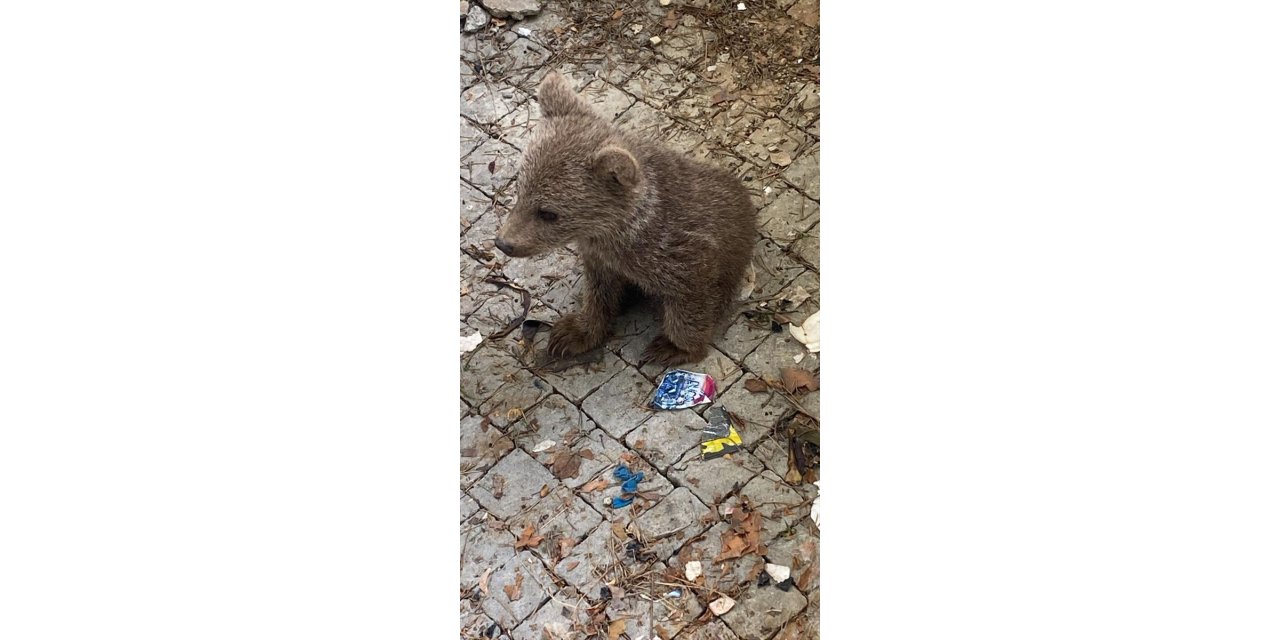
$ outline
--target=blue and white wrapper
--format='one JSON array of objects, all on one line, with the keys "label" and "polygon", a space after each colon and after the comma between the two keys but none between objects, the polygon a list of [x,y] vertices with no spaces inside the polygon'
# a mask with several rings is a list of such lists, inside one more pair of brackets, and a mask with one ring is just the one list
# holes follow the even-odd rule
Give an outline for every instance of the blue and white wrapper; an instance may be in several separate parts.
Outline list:
[{"label": "blue and white wrapper", "polygon": [[712,402],[716,391],[715,381],[710,375],[681,370],[674,370],[665,375],[659,385],[651,404],[655,409],[673,410],[687,408]]}]

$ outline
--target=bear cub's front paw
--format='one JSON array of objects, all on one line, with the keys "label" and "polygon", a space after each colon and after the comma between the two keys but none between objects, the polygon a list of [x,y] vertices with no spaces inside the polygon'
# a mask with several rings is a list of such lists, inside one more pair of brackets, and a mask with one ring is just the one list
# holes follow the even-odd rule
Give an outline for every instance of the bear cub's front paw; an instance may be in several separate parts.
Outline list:
[{"label": "bear cub's front paw", "polygon": [[641,357],[641,364],[653,363],[666,368],[688,363],[695,363],[705,358],[708,350],[705,345],[699,350],[690,350],[682,349],[674,344],[664,335],[658,335],[646,348]]},{"label": "bear cub's front paw", "polygon": [[556,358],[574,356],[591,350],[603,343],[605,338],[604,329],[583,320],[578,314],[570,314],[561,318],[553,327],[549,336],[547,351],[549,355]]}]

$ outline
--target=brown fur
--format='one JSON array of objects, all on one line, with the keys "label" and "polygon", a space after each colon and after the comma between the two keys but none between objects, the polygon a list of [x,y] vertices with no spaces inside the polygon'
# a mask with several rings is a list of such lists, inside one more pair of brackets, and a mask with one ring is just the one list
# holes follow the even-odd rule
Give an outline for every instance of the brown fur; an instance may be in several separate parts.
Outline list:
[{"label": "brown fur", "polygon": [[601,345],[608,336],[610,323],[618,313],[624,288],[630,283],[661,303],[664,332],[647,347],[643,359],[667,366],[702,360],[732,304],[753,251],[756,235],[756,214],[745,187],[727,171],[696,161],[617,128],[596,113],[573,92],[562,77],[552,71],[543,82],[538,93],[543,115],[519,170],[517,201],[498,235],[497,247],[514,257],[533,256],[576,242],[585,277],[580,310],[561,318],[550,334],[549,349],[552,356],[576,355]]}]

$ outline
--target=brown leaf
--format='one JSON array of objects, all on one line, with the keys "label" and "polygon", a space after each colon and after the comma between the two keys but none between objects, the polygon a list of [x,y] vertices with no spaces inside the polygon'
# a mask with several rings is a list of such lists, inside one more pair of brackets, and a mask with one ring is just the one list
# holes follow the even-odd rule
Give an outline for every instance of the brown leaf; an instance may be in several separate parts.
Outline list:
[{"label": "brown leaf", "polygon": [[594,454],[591,450],[587,449],[582,450],[577,453],[582,458],[590,460],[594,460]]},{"label": "brown leaf", "polygon": [[746,540],[731,531],[726,531],[722,536],[722,544],[721,553],[712,562],[719,563],[725,560],[741,557],[748,547]]},{"label": "brown leaf", "polygon": [[800,389],[807,389],[807,391],[816,391],[819,387],[819,383],[818,379],[814,377],[812,373],[803,369],[788,367],[781,370],[783,386],[791,393],[795,393]]},{"label": "brown leaf", "polygon": [[581,562],[577,560],[569,561],[565,566],[567,571],[571,571],[577,567]]},{"label": "brown leaf", "polygon": [[488,581],[493,570],[492,566],[483,572],[479,582],[479,589],[486,597],[489,593],[489,588]]},{"label": "brown leaf", "polygon": [[476,457],[477,451],[475,447],[462,448],[460,453],[461,457],[465,458]]},{"label": "brown leaf", "polygon": [[583,485],[580,489],[580,491],[589,493],[603,489],[608,486],[608,481],[603,478],[598,478]]},{"label": "brown leaf", "polygon": [[534,548],[543,541],[544,536],[539,535],[535,535],[534,525],[527,523],[524,529],[518,538],[515,544],[515,550],[519,551],[524,548]]},{"label": "brown leaf", "polygon": [[635,442],[634,446],[639,449],[646,448],[646,439],[639,439]]},{"label": "brown leaf", "polygon": [[492,482],[492,492],[495,499],[501,499],[504,493],[506,478],[502,476],[495,476]]},{"label": "brown leaf", "polygon": [[566,479],[574,477],[579,473],[582,458],[575,453],[566,450],[562,450],[555,456],[555,460],[552,462],[551,469],[554,476],[560,479]]},{"label": "brown leaf", "polygon": [[511,584],[504,587],[503,590],[510,601],[518,600],[521,596],[521,591],[523,576],[518,570],[515,576],[515,581]]},{"label": "brown leaf", "polygon": [[544,484],[541,489],[539,493],[540,497],[546,497],[550,492],[549,486]]},{"label": "brown leaf", "polygon": [[627,451],[619,454],[619,459],[629,464],[634,464],[637,460],[637,456],[633,452]]},{"label": "brown leaf", "polygon": [[495,173],[496,169],[496,160],[492,160],[487,164],[488,172],[491,174]]},{"label": "brown leaf", "polygon": [[611,525],[611,529],[613,534],[616,539],[622,540],[628,538],[625,529],[625,525],[619,521],[614,521]]},{"label": "brown leaf", "polygon": [[738,99],[739,95],[723,90],[719,90],[710,98],[710,104],[715,105],[724,102]]},{"label": "brown leaf", "polygon": [[626,623],[625,619],[619,619],[611,622],[608,627],[608,640],[618,640],[621,634],[625,631]]},{"label": "brown leaf", "polygon": [[769,387],[768,383],[761,379],[757,378],[752,378],[745,381],[744,385],[747,390],[752,393],[757,393],[767,391]]},{"label": "brown leaf", "polygon": [[568,555],[569,552],[576,544],[573,538],[567,537],[560,537],[557,541],[559,552],[559,557],[563,558]]},{"label": "brown leaf", "polygon": [[610,19],[613,20],[618,20],[623,17],[624,13],[622,9],[617,9],[612,15]]},{"label": "brown leaf", "polygon": [[674,9],[668,11],[661,24],[667,29],[672,29],[676,27],[679,21],[679,19]]}]

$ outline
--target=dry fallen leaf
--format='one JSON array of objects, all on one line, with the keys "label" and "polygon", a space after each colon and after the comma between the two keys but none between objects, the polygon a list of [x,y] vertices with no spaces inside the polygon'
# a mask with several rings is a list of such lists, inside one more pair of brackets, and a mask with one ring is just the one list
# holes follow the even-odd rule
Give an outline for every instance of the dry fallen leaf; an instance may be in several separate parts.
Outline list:
[{"label": "dry fallen leaf", "polygon": [[757,378],[752,378],[745,381],[745,388],[752,393],[757,393],[767,391],[769,387],[768,383],[761,379]]},{"label": "dry fallen leaf", "polygon": [[496,476],[491,483],[493,488],[492,492],[495,499],[502,499],[504,492],[506,479],[502,476]]},{"label": "dry fallen leaf", "polygon": [[550,492],[549,486],[544,484],[541,489],[539,493],[539,497],[546,497]]},{"label": "dry fallen leaf", "polygon": [[812,373],[804,369],[790,367],[781,369],[782,382],[787,391],[791,393],[795,393],[802,388],[808,391],[816,391],[819,387],[819,383],[818,379],[814,377]]},{"label": "dry fallen leaf", "polygon": [[621,634],[625,631],[626,623],[624,619],[619,619],[611,622],[608,627],[608,640],[618,640]]},{"label": "dry fallen leaf", "polygon": [[623,17],[624,13],[622,9],[618,9],[611,15],[611,20],[617,20]]},{"label": "dry fallen leaf", "polygon": [[710,104],[715,105],[727,101],[736,100],[739,96],[736,94],[722,90],[718,90],[710,99]]},{"label": "dry fallen leaf", "polygon": [[746,541],[740,536],[730,531],[726,531],[723,535],[722,540],[722,547],[720,555],[714,559],[714,563],[719,563],[729,559],[737,558],[742,556],[747,547]]},{"label": "dry fallen leaf", "polygon": [[544,536],[536,535],[533,524],[527,524],[515,544],[515,550],[519,551],[524,548],[533,548],[543,541]]},{"label": "dry fallen leaf", "polygon": [[551,470],[554,476],[560,479],[568,479],[576,476],[580,470],[582,458],[575,453],[567,450],[562,450],[557,454],[551,466]]},{"label": "dry fallen leaf", "polygon": [[569,561],[565,566],[567,571],[571,571],[577,567],[581,562],[577,560]]},{"label": "dry fallen leaf", "polygon": [[608,481],[603,478],[598,478],[585,484],[581,487],[580,491],[589,493],[603,489],[608,486]]},{"label": "dry fallen leaf", "polygon": [[594,460],[594,453],[588,449],[584,449],[579,451],[578,455],[583,458],[589,460]]},{"label": "dry fallen leaf", "polygon": [[511,584],[504,587],[503,590],[510,601],[518,600],[521,596],[521,587],[523,579],[523,575],[517,570],[515,577],[515,581]]},{"label": "dry fallen leaf", "polygon": [[487,596],[489,593],[488,581],[493,570],[492,566],[483,572],[479,582],[479,588],[482,593]]},{"label": "dry fallen leaf", "polygon": [[679,21],[679,20],[674,9],[668,11],[662,22],[663,26],[668,29],[672,29],[676,27]]},{"label": "dry fallen leaf", "polygon": [[575,541],[569,537],[562,537],[557,540],[559,551],[559,556],[563,559],[575,545]]}]

